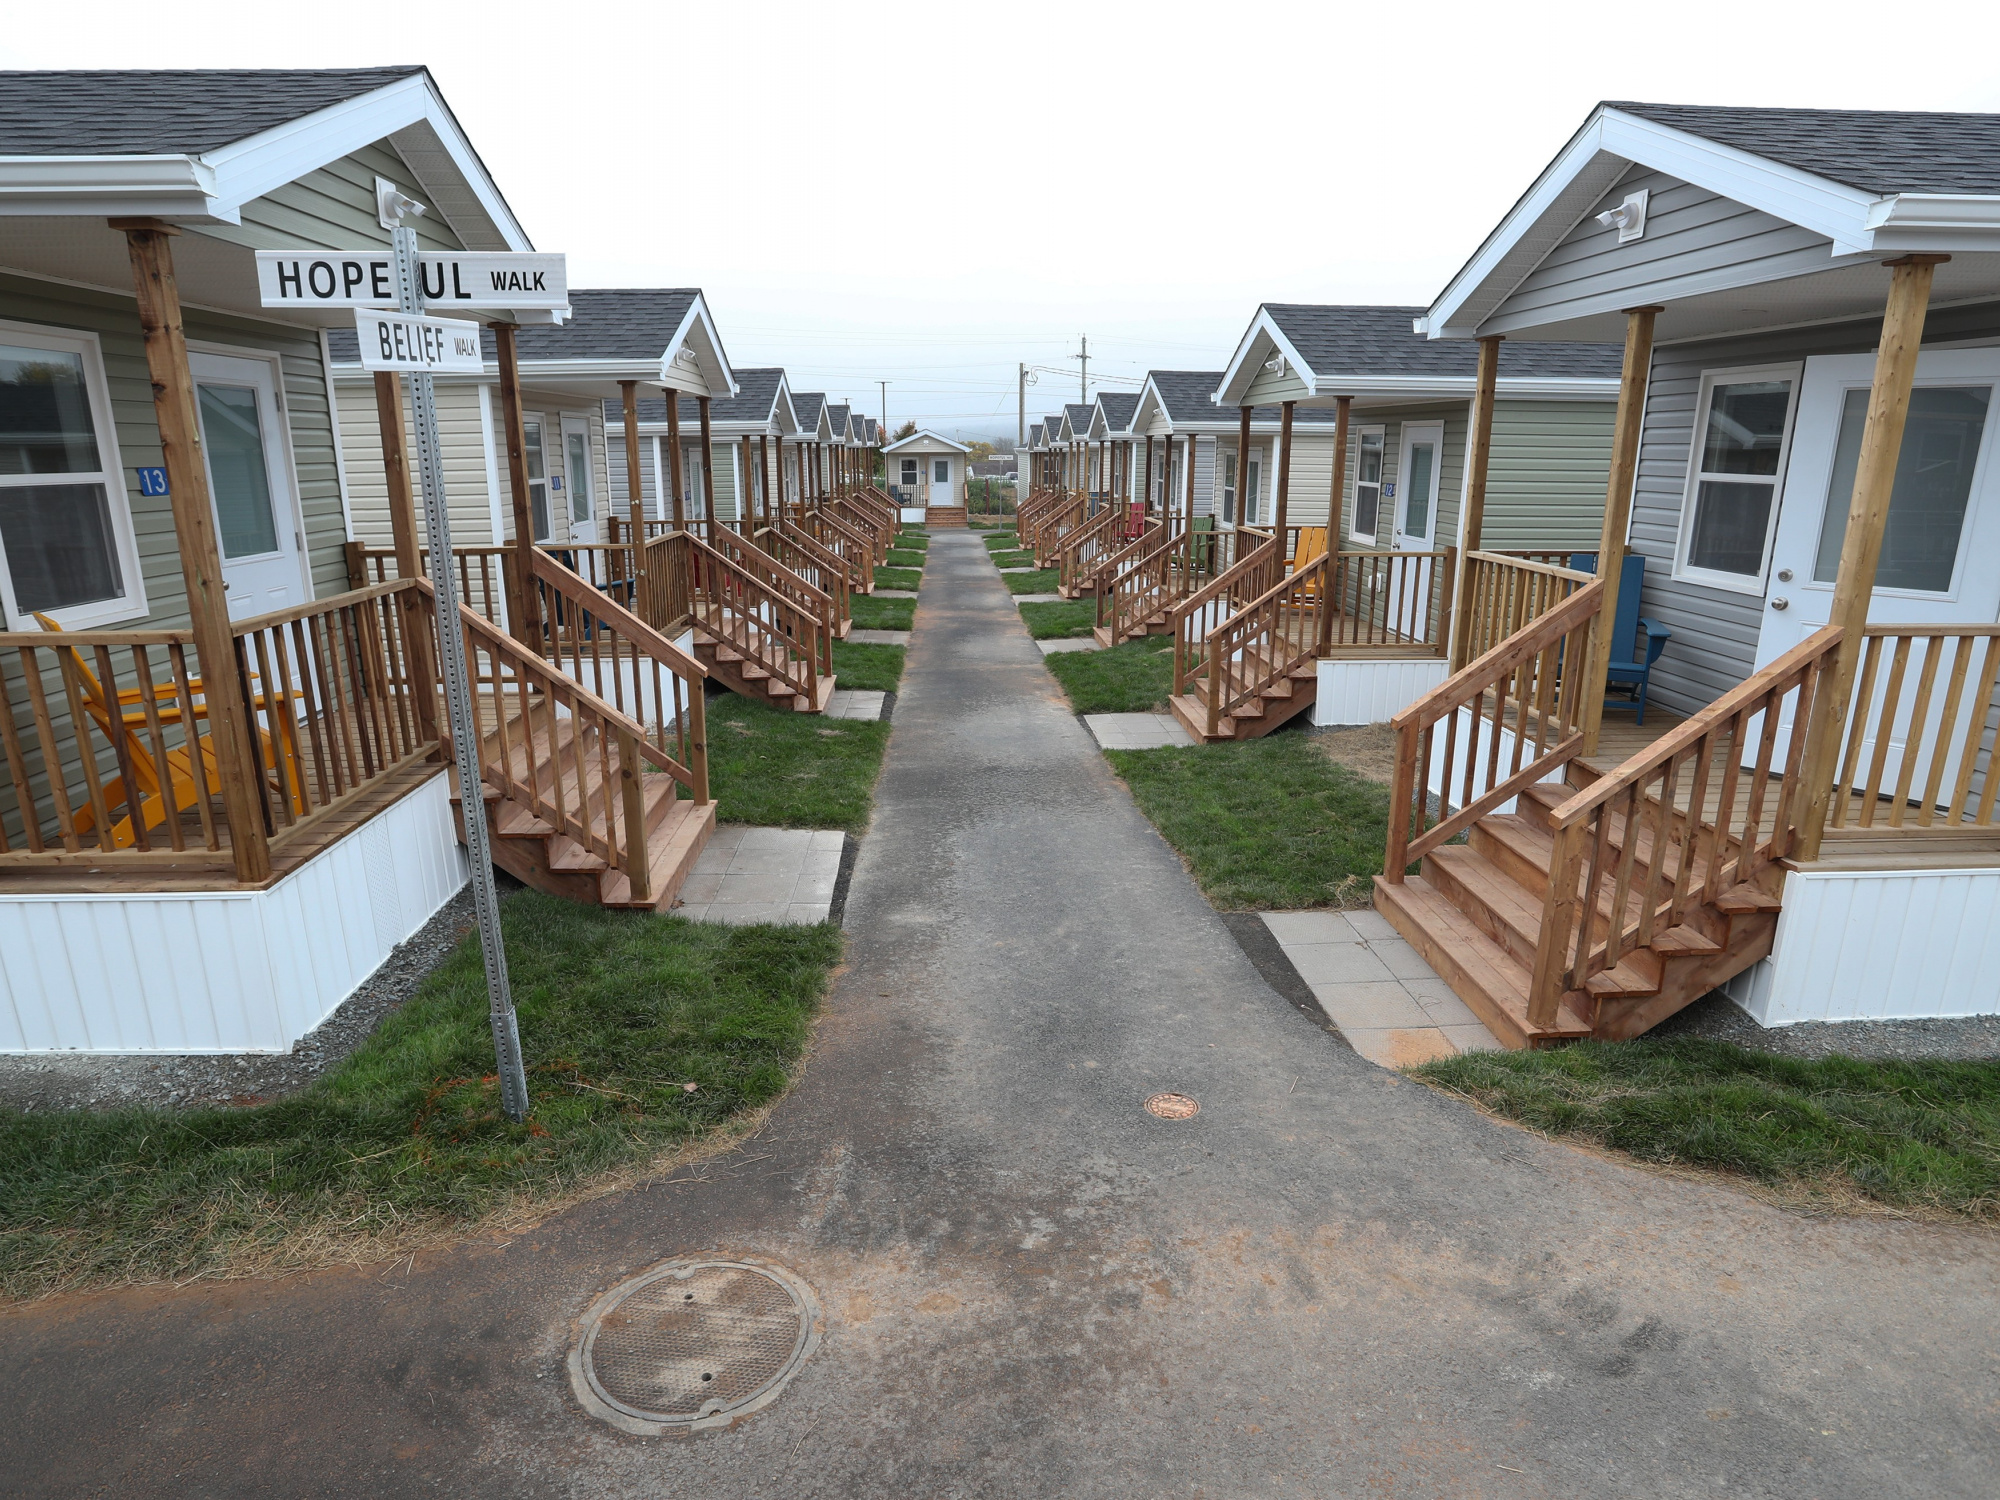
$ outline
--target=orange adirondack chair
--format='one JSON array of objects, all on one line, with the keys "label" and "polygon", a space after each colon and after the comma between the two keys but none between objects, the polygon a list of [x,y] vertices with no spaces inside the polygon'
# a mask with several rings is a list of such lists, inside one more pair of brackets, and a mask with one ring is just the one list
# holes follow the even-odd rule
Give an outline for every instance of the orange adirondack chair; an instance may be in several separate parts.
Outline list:
[{"label": "orange adirondack chair", "polygon": [[[1301,571],[1327,552],[1327,527],[1301,527],[1290,569],[1294,573]],[[1309,583],[1303,588],[1304,597],[1317,599],[1318,585]]]},{"label": "orange adirondack chair", "polygon": [[[144,735],[149,726],[143,692],[135,687],[109,696],[81,650],[71,645],[69,654],[83,692],[85,709],[106,736],[115,742],[138,787],[136,806],[148,831],[164,825],[170,802],[173,817],[196,806],[201,797],[190,749],[200,750],[203,776],[211,796],[221,789],[220,775],[211,738],[190,731],[183,746],[164,753],[168,787],[162,791],[159,763]],[[268,788],[288,796],[294,817],[307,812],[296,738],[286,714],[284,730],[276,737],[261,729],[257,732]],[[122,774],[103,784],[107,809],[123,803],[129,810],[110,829],[107,847],[126,848],[138,842],[130,811],[134,803]],[[182,724],[185,716],[174,684],[154,684],[154,716],[161,726]],[[96,827],[95,809],[86,802],[72,813],[75,829],[80,835]],[[201,679],[188,683],[197,722],[207,717]],[[39,612],[34,617],[44,632],[61,633],[61,625]],[[257,694],[253,707],[269,709],[268,695]],[[284,762],[282,786],[277,774],[281,754]],[[292,695],[278,695],[281,704]]]}]

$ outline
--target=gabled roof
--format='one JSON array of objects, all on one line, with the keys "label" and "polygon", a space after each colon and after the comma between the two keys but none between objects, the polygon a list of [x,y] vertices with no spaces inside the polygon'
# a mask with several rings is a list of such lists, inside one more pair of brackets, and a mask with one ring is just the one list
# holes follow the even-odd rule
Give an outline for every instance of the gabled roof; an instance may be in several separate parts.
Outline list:
[{"label": "gabled roof", "polygon": [[1083,436],[1089,432],[1095,408],[1094,404],[1076,403],[1065,403],[1063,410],[1063,415],[1067,430],[1078,436]]},{"label": "gabled roof", "polygon": [[940,445],[962,454],[971,452],[969,446],[945,437],[928,429],[921,428],[908,436],[885,446],[884,454],[897,452],[904,448],[919,444],[929,444]]},{"label": "gabled roof", "polygon": [[1139,394],[1135,392],[1101,392],[1096,401],[1096,405],[1101,416],[1104,430],[1111,434],[1123,433],[1130,429],[1131,421],[1139,402]]},{"label": "gabled roof", "polygon": [[[1150,370],[1131,421],[1140,432],[1151,428],[1156,413],[1164,415],[1170,428],[1177,433],[1196,433],[1206,435],[1234,435],[1240,431],[1240,406],[1218,406],[1213,398],[1223,378],[1223,372]],[[1278,405],[1258,405],[1252,409],[1252,431],[1259,436],[1279,432],[1283,413]],[[1294,425],[1301,428],[1330,425],[1338,419],[1333,407],[1301,406],[1295,410]]]},{"label": "gabled roof", "polygon": [[826,399],[824,393],[809,393],[793,392],[792,402],[800,433],[804,435],[816,434],[822,417]]},{"label": "gabled roof", "polygon": [[[710,404],[712,426],[774,431],[788,437],[797,431],[784,372],[780,366],[733,370],[738,386],[737,395],[714,398]],[[641,426],[666,423],[666,400],[663,396],[641,397],[636,404]],[[681,396],[679,418],[683,433],[699,430],[699,405],[695,399]],[[606,423],[622,427],[622,400],[606,399],[604,411]]]},{"label": "gabled roof", "polygon": [[829,403],[825,409],[826,420],[830,431],[830,442],[837,444],[845,444],[848,440],[850,408],[846,405]]},{"label": "gabled roof", "polygon": [[1223,371],[1154,370],[1148,373],[1146,389],[1142,389],[1142,401],[1148,391],[1152,392],[1171,422],[1177,426],[1190,422],[1214,422],[1219,418],[1211,397],[1221,383]]},{"label": "gabled roof", "polygon": [[[1264,399],[1328,399],[1340,395],[1421,395],[1469,392],[1476,374],[1477,348],[1472,343],[1431,341],[1413,330],[1425,310],[1419,307],[1287,304],[1262,304],[1215,389],[1215,400],[1224,407],[1238,404],[1247,392]],[[1588,343],[1509,343],[1501,345],[1501,388],[1545,394],[1597,394],[1615,387],[1622,363],[1617,347]],[[1282,359],[1289,388],[1270,391],[1268,362]]]},{"label": "gabled roof", "polygon": [[1044,445],[1044,426],[1042,422],[1038,421],[1028,425],[1026,431],[1025,446],[1030,449],[1038,448]]}]

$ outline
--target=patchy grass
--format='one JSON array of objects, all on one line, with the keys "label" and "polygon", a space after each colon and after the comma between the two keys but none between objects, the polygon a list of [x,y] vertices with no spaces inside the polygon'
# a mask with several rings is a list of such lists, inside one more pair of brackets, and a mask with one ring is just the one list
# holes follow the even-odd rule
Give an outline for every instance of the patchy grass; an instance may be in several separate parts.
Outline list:
[{"label": "patchy grass", "polygon": [[1035,557],[1032,551],[1025,550],[1015,551],[994,550],[990,555],[998,568],[1004,569],[1013,568],[1029,568],[1035,566]]},{"label": "patchy grass", "polygon": [[837,639],[832,646],[833,662],[838,688],[893,692],[897,687],[904,668],[905,647],[891,645],[854,643]]},{"label": "patchy grass", "polygon": [[780,710],[732,693],[710,699],[707,714],[711,791],[725,819],[759,825],[862,831],[866,826],[890,726],[879,722],[840,720]]},{"label": "patchy grass", "polygon": [[926,561],[926,553],[918,550],[905,550],[893,549],[886,552],[884,563],[880,566],[921,570]]},{"label": "patchy grass", "polygon": [[1090,636],[1096,622],[1096,601],[1087,600],[1030,602],[1018,606],[1021,618],[1034,639],[1055,639]]},{"label": "patchy grass", "polygon": [[874,584],[877,589],[888,589],[913,591],[919,589],[921,582],[920,570],[877,566],[874,571]]},{"label": "patchy grass", "polygon": [[1409,1070],[1427,1083],[1459,1092],[1497,1113],[1549,1134],[1577,1136],[1650,1162],[1694,1166],[1742,1177],[1802,1201],[1865,1200],[1903,1210],[1932,1211],[1992,1222],[2000,1219],[2000,1061],[1897,1061],[1788,1058],[1703,1039],[1677,1037],[1614,1043],[1584,1043],[1543,1051],[1463,1054]]},{"label": "patchy grass", "polygon": [[1020,546],[1013,528],[1009,526],[1007,529],[988,536],[983,539],[989,551],[1013,550]]},{"label": "patchy grass", "polygon": [[931,540],[927,532],[905,529],[895,535],[891,542],[892,547],[914,550],[927,550]]},{"label": "patchy grass", "polygon": [[1172,690],[1173,637],[1161,636],[1127,642],[1108,650],[1056,654],[1047,658],[1046,664],[1062,684],[1077,713],[1164,712]]},{"label": "patchy grass", "polygon": [[1045,569],[1033,572],[1006,575],[1003,580],[1010,593],[1015,595],[1026,594],[1055,593],[1060,583],[1059,570]]},{"label": "patchy grass", "polygon": [[909,630],[913,628],[913,619],[917,600],[881,598],[869,595],[850,594],[850,609],[853,625],[858,629]]},{"label": "patchy grass", "polygon": [[[1388,790],[1327,759],[1299,732],[1281,732],[1261,739],[1188,748],[1105,752],[1141,807],[1186,861],[1212,904],[1225,909],[1287,909],[1365,905],[1382,864],[1388,811]],[[1100,652],[1049,657],[1049,665],[1113,655]]]},{"label": "patchy grass", "polygon": [[508,897],[501,913],[530,1086],[531,1119],[516,1127],[500,1113],[478,939],[471,937],[344,1063],[298,1096],[239,1109],[0,1112],[0,1290],[18,1298],[87,1286],[371,1261],[456,1234],[483,1218],[519,1219],[719,1134],[784,1091],[806,1046],[810,1021],[843,946],[831,925],[730,927],[586,907],[525,890]]}]

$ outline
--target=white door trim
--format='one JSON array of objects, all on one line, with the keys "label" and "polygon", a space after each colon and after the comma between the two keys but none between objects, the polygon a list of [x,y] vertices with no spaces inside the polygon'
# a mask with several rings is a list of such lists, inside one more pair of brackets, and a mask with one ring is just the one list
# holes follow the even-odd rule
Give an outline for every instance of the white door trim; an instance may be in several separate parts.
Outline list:
[{"label": "white door trim", "polygon": [[[206,360],[236,361],[257,366],[267,379],[274,423],[266,438],[266,470],[272,480],[274,521],[282,537],[285,527],[291,530],[296,596],[291,602],[302,603],[315,599],[303,506],[286,397],[281,356],[273,351],[192,340],[187,342],[191,381],[198,386],[203,378],[200,366]],[[214,382],[230,379],[225,372],[207,377]],[[214,502],[212,477],[209,482],[212,517]],[[340,440],[337,428],[330,435],[336,446]],[[268,612],[264,610],[248,610],[246,616]],[[222,559],[225,576],[230,563]],[[336,413],[329,416],[337,423]]]}]

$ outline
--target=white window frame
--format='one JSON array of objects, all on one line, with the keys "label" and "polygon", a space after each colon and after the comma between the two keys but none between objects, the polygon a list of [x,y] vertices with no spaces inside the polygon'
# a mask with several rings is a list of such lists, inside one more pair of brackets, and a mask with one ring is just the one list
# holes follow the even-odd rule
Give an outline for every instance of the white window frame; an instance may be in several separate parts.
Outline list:
[{"label": "white window frame", "polygon": [[[1762,598],[1767,593],[1772,551],[1788,471],[1790,448],[1796,423],[1804,368],[1802,360],[1751,366],[1710,369],[1702,371],[1693,418],[1686,475],[1675,544],[1672,577],[1679,580]],[[1776,471],[1771,477],[1772,495],[1762,547],[1760,570],[1753,576],[1696,567],[1688,561],[1698,491],[1705,477],[1721,483],[1761,482],[1762,476],[1724,475],[1705,476],[1700,466],[1714,389],[1719,385],[1784,378],[1790,382],[1790,392]]]},{"label": "white window frame", "polygon": [[[86,392],[99,449],[100,470],[77,474],[6,476],[0,484],[10,488],[39,484],[103,484],[124,591],[121,597],[49,612],[66,629],[86,629],[144,617],[149,613],[125,474],[112,413],[99,336],[92,332],[0,319],[0,338],[19,345],[81,355]],[[17,610],[10,569],[0,557],[0,610],[11,630],[27,631],[40,629],[33,619]]]},{"label": "white window frame", "polygon": [[1343,503],[1351,498],[1354,503],[1353,517],[1358,520],[1358,503],[1360,464],[1364,438],[1372,435],[1381,441],[1382,466],[1374,485],[1376,492],[1374,527],[1367,533],[1360,532],[1357,526],[1351,525],[1348,535],[1351,540],[1377,547],[1381,528],[1383,496],[1383,487],[1392,482],[1387,477],[1390,471],[1386,424],[1363,424],[1353,427],[1353,477],[1351,486],[1346,476],[1342,475]]}]

